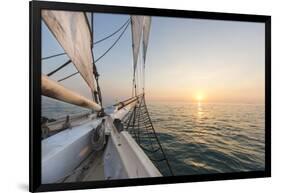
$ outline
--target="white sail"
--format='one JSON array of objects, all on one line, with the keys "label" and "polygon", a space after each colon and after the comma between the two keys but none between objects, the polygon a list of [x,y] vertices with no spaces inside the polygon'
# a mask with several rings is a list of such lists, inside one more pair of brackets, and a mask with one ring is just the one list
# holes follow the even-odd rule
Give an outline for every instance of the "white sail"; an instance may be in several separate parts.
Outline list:
[{"label": "white sail", "polygon": [[143,59],[145,64],[146,58],[146,54],[148,45],[149,37],[150,30],[151,24],[151,16],[144,16],[143,27]]},{"label": "white sail", "polygon": [[93,67],[93,57],[91,49],[91,34],[86,16],[83,12],[62,11],[46,10],[42,10],[42,16],[44,21],[50,30],[63,48],[81,75],[90,87],[92,91],[96,91],[96,86],[94,82]]},{"label": "white sail", "polygon": [[134,71],[135,71],[138,59],[139,50],[140,46],[140,42],[142,34],[143,26],[143,22],[144,16],[131,16],[131,27],[132,35],[133,53],[133,59]]}]

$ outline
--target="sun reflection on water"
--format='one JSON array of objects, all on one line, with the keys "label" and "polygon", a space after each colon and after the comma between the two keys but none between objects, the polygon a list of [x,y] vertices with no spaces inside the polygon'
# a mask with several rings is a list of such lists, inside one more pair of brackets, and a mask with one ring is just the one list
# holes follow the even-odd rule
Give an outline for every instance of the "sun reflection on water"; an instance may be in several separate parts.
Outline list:
[{"label": "sun reflection on water", "polygon": [[192,103],[174,103],[165,106],[157,103],[150,108],[154,126],[160,133],[162,145],[168,149],[167,154],[171,160],[171,164],[177,175],[195,174],[202,173],[226,172],[239,171],[249,171],[255,169],[264,170],[264,106],[260,106],[254,105],[250,106],[231,104],[212,104],[205,101],[199,101],[197,100]]},{"label": "sun reflection on water", "polygon": [[201,118],[203,114],[202,107],[202,106],[201,102],[198,102],[197,105],[197,112],[198,118]]}]

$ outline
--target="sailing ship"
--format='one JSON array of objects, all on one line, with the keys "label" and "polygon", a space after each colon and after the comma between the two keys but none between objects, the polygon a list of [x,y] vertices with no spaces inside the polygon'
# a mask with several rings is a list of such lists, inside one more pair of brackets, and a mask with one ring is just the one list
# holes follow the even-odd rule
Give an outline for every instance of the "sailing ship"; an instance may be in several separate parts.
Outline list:
[{"label": "sailing ship", "polygon": [[[86,181],[153,177],[160,177],[164,175],[173,175],[169,162],[154,128],[146,105],[144,84],[141,93],[137,88],[136,71],[138,67],[142,69],[143,77],[145,72],[145,63],[151,25],[151,16],[131,15],[125,23],[113,33],[98,41],[94,41],[94,13],[90,13],[90,19],[88,13],[71,11],[42,10],[42,19],[46,25],[65,52],[41,59],[45,60],[62,55],[67,55],[69,60],[53,71],[41,77],[42,87],[41,85],[42,95],[47,97],[89,109],[88,113],[80,113],[53,120],[42,118],[41,124],[42,136],[42,184],[54,183]],[[126,100],[107,107],[103,106],[101,89],[99,85],[99,74],[95,63],[112,49],[128,28],[131,27],[133,62],[132,97]],[[79,73],[93,94],[91,100],[61,85],[60,82]],[[116,40],[100,58],[94,60],[93,48],[94,44],[104,41],[120,33]],[[50,77],[70,63],[73,63],[78,71],[57,81]],[[137,59],[142,52],[142,63]]]}]

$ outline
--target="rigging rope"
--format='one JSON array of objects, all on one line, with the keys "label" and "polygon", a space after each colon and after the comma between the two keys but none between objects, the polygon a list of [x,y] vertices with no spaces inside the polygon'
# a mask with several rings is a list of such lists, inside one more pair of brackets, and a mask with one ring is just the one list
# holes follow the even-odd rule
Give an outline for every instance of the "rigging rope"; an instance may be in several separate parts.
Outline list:
[{"label": "rigging rope", "polygon": [[52,56],[43,57],[42,60],[46,60],[51,58],[63,55],[67,54],[65,53],[59,53],[61,54],[50,55]]},{"label": "rigging rope", "polygon": [[93,48],[94,42],[93,44],[94,36],[94,16],[92,11],[91,14],[91,49],[93,49]]},{"label": "rigging rope", "polygon": [[[142,81],[142,91],[144,94],[145,90],[145,62],[144,58],[140,58],[142,59],[142,67],[141,65],[142,72],[142,76],[143,80]],[[144,55],[144,51],[142,49],[142,55]]]},{"label": "rigging rope", "polygon": [[123,35],[128,27],[129,26],[129,22],[128,22],[125,28],[116,40],[104,53],[105,54],[102,54],[99,58],[94,61],[97,62],[102,58],[113,48]]},{"label": "rigging rope", "polygon": [[71,60],[68,60],[68,61],[64,63],[64,64],[60,66],[56,69],[47,74],[47,76],[51,76],[52,75],[58,71],[66,66],[70,63],[71,63]]},{"label": "rigging rope", "polygon": [[[121,25],[121,27],[120,27],[115,31],[109,35],[93,43],[94,45],[104,41],[113,36],[117,33],[125,26],[130,22],[130,17],[128,20]],[[46,60],[51,58],[67,54],[65,53],[59,53],[61,54],[50,55],[52,56],[43,57],[42,60]]]},{"label": "rigging rope", "polygon": [[57,81],[60,82],[69,78],[79,73],[78,71],[74,73],[59,80]]},{"label": "rigging rope", "polygon": [[96,44],[97,44],[111,37],[117,33],[125,26],[126,26],[126,23],[127,25],[130,21],[130,17],[121,27],[111,34],[103,38],[102,39],[95,42],[93,43]]},{"label": "rigging rope", "polygon": [[[95,64],[97,62],[105,56],[116,44],[121,38],[125,32],[129,25],[129,22],[127,22],[127,24],[123,31],[122,32],[112,45],[98,58],[95,60]],[[70,75],[59,80],[57,81],[60,82],[69,78],[79,73],[80,72],[76,72],[72,74],[70,74]]]},{"label": "rigging rope", "polygon": [[140,101],[129,111],[129,115],[122,119],[124,126],[125,130],[131,134],[138,144],[145,152],[150,159],[163,175],[166,173],[166,175],[174,175],[170,164],[167,156],[163,148],[156,132],[152,123],[147,107],[145,100],[145,95],[143,94],[138,100]]}]

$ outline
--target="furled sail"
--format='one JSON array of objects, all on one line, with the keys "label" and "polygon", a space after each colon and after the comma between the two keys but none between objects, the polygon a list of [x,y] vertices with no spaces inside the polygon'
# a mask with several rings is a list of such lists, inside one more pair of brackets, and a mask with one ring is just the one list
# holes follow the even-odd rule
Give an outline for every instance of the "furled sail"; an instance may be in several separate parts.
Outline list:
[{"label": "furled sail", "polygon": [[142,34],[143,26],[143,22],[144,16],[131,16],[131,25],[132,37],[133,53],[133,57],[134,73],[137,65],[139,50],[140,46],[140,42]]},{"label": "furled sail", "polygon": [[75,105],[79,105],[77,106],[88,108],[96,111],[100,111],[101,110],[101,106],[98,104],[74,92],[66,88],[65,88],[55,81],[52,80],[47,77],[48,76],[42,75],[41,78],[41,82],[42,84],[41,89],[42,95],[56,99],[62,101]]},{"label": "furled sail", "polygon": [[146,58],[146,54],[148,45],[149,37],[150,30],[151,24],[151,17],[149,16],[144,16],[143,27],[143,59],[145,64]]},{"label": "furled sail", "polygon": [[86,16],[83,12],[62,11],[52,10],[42,10],[42,16],[44,21],[48,27],[65,51],[81,75],[89,86],[91,88],[92,92],[96,91],[96,86],[94,81],[93,68],[93,57],[91,49],[91,34]]}]

